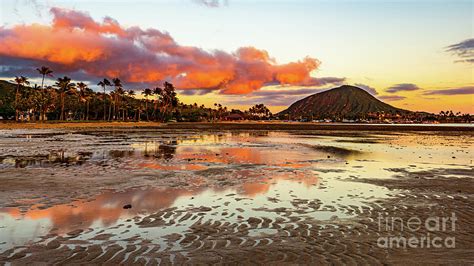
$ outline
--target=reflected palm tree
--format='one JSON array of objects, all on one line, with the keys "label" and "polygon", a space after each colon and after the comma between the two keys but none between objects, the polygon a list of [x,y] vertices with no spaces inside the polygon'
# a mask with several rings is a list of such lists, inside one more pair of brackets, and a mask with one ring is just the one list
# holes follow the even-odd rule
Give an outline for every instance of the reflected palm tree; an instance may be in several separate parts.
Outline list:
[{"label": "reflected palm tree", "polygon": [[176,148],[177,142],[176,140],[163,144],[160,144],[155,152],[154,158],[155,157],[156,158],[163,159],[167,161],[173,159],[176,152]]}]

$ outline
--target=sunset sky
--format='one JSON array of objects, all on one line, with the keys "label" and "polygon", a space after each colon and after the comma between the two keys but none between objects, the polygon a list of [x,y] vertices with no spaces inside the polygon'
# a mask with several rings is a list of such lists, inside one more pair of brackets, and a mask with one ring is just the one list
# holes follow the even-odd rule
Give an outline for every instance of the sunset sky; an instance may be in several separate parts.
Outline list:
[{"label": "sunset sky", "polygon": [[247,1],[188,0],[162,1],[90,0],[61,1],[3,0],[0,4],[0,78],[9,80],[16,75],[24,75],[39,83],[39,75],[33,70],[43,64],[52,68],[56,77],[66,75],[77,81],[88,81],[93,89],[101,78],[120,77],[126,88],[156,87],[166,80],[176,85],[183,102],[210,105],[217,102],[232,108],[246,108],[257,103],[265,103],[274,112],[281,110],[293,102],[313,93],[343,84],[355,85],[365,89],[380,99],[398,107],[410,110],[436,112],[447,110],[474,113],[474,1],[412,0],[388,1],[328,1],[277,0]]}]

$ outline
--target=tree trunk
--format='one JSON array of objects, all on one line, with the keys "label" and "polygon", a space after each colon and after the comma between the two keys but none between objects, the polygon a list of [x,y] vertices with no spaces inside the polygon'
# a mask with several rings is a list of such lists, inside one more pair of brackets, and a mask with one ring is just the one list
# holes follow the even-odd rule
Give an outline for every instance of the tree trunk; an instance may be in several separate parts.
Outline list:
[{"label": "tree trunk", "polygon": [[157,115],[156,113],[158,102],[155,98],[154,103],[153,111],[152,116],[153,118],[154,116],[154,120],[157,120]]},{"label": "tree trunk", "polygon": [[148,100],[146,100],[145,103],[145,109],[147,121],[149,121],[148,110]]},{"label": "tree trunk", "polygon": [[109,106],[109,113],[108,120],[110,121],[111,120],[112,108],[112,102]]},{"label": "tree trunk", "polygon": [[113,111],[112,120],[115,120],[116,118],[116,102],[114,98],[113,103]]},{"label": "tree trunk", "polygon": [[106,118],[106,99],[105,84],[103,87],[104,92],[103,99],[103,119],[105,122]]},{"label": "tree trunk", "polygon": [[65,101],[64,97],[64,93],[62,91],[60,95],[61,101],[61,107],[60,120],[63,121],[64,121],[64,99]]},{"label": "tree trunk", "polygon": [[46,115],[47,111],[47,107],[46,106],[43,110],[43,120],[46,121],[47,119]]},{"label": "tree trunk", "polygon": [[[42,78],[41,89],[41,93],[40,93],[42,100],[41,98],[42,102],[44,100],[44,96],[43,92],[44,88],[44,80],[45,76],[43,73]],[[42,121],[43,121],[43,117],[42,114],[43,110],[43,106],[41,106],[40,109],[40,115],[39,120]]]},{"label": "tree trunk", "polygon": [[18,84],[15,96],[15,121],[18,121],[19,117],[18,100],[19,96],[20,84]]},{"label": "tree trunk", "polygon": [[88,122],[89,118],[89,101],[87,101],[86,104],[86,119]]},{"label": "tree trunk", "polygon": [[42,116],[43,108],[44,107],[40,106],[39,113],[39,121],[42,122]]}]

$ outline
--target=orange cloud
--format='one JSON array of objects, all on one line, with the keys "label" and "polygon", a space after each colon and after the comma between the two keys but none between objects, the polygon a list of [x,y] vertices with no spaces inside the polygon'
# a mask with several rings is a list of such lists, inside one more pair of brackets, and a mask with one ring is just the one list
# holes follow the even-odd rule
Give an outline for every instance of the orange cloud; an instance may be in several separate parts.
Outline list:
[{"label": "orange cloud", "polygon": [[123,27],[116,20],[107,17],[101,22],[95,21],[86,13],[58,8],[52,8],[53,22],[49,25],[32,24],[28,25],[18,25],[11,28],[0,27],[0,58],[3,69],[20,66],[24,69],[33,69],[39,65],[48,65],[58,73],[74,75],[81,72],[82,78],[94,81],[103,77],[113,78],[118,75],[124,82],[155,84],[166,80],[172,82],[179,89],[192,89],[215,90],[225,94],[243,94],[253,92],[267,85],[289,85],[314,86],[320,83],[309,74],[318,68],[320,61],[309,57],[299,61],[279,65],[266,51],[251,47],[243,47],[232,53],[216,50],[211,52],[195,47],[178,45],[168,33],[155,29],[142,29],[138,27]]}]

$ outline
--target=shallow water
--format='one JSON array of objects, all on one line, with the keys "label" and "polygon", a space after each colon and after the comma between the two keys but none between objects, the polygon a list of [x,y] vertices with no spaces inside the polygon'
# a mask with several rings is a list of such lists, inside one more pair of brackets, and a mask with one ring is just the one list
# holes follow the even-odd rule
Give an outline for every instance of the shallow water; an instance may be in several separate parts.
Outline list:
[{"label": "shallow water", "polygon": [[[366,178],[388,178],[409,173],[428,172],[443,169],[445,176],[467,175],[462,170],[472,171],[472,141],[469,135],[429,132],[407,133],[321,132],[239,132],[146,131],[106,131],[56,132],[38,130],[34,131],[0,131],[0,180],[16,184],[0,191],[5,202],[0,205],[0,251],[39,240],[48,234],[61,235],[79,235],[74,239],[92,241],[100,235],[109,234],[107,239],[118,240],[136,237],[158,243],[162,249],[179,249],[179,245],[169,239],[177,235],[180,239],[196,221],[239,222],[254,217],[276,220],[302,219],[311,218],[323,221],[355,218],[361,208],[369,208],[375,202],[401,192],[357,181]],[[161,218],[159,226],[149,226],[154,222],[148,216],[171,209],[173,216]],[[256,235],[275,234],[274,228],[254,228],[249,234]],[[49,181],[39,190],[34,187],[34,183],[45,178]],[[68,184],[81,184],[85,187],[68,191]],[[22,191],[22,182],[32,188]],[[12,173],[21,173],[18,178],[11,178]],[[125,204],[132,204],[132,209],[123,209]],[[90,196],[91,188],[99,189]],[[120,178],[121,183],[114,182]]]}]

